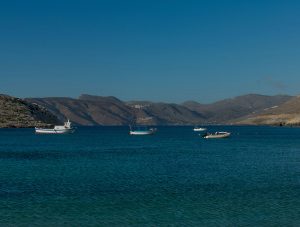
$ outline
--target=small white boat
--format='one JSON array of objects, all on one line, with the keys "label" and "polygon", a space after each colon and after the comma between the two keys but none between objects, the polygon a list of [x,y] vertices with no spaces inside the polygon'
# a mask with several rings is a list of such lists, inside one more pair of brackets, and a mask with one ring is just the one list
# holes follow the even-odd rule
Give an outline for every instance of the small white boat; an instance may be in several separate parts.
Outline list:
[{"label": "small white boat", "polygon": [[66,134],[73,133],[75,130],[75,128],[73,128],[71,123],[68,119],[67,123],[66,121],[63,126],[54,126],[54,128],[35,128],[35,132],[38,134]]},{"label": "small white boat", "polygon": [[156,134],[154,133],[158,130],[156,128],[152,128],[142,127],[132,128],[130,125],[130,129],[129,134],[132,135],[151,135]]},{"label": "small white boat", "polygon": [[193,131],[200,132],[206,131],[207,129],[206,128],[198,127],[197,126],[193,128]]},{"label": "small white boat", "polygon": [[214,133],[215,134],[207,133],[201,136],[204,138],[207,139],[222,138],[227,138],[232,134],[228,132],[216,132]]}]

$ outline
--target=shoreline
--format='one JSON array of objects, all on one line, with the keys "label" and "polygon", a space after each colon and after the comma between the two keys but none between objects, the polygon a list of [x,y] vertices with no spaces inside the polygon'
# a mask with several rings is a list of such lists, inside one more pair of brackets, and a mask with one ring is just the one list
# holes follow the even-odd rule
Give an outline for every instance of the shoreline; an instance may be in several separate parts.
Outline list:
[{"label": "shoreline", "polygon": [[[246,124],[202,124],[198,124],[204,127],[223,127],[221,126],[228,127],[271,127],[294,128],[299,128],[300,126],[300,125],[279,125],[281,124],[272,125],[260,124],[262,125]],[[5,127],[0,126],[0,129],[33,129],[36,127],[43,127],[48,128],[54,125],[48,125],[28,126],[3,126]],[[94,127],[96,128],[101,127],[105,128],[106,127],[128,127],[128,125],[82,125],[76,125],[76,127],[92,128]],[[144,125],[146,126],[165,127],[193,127],[196,125]]]}]

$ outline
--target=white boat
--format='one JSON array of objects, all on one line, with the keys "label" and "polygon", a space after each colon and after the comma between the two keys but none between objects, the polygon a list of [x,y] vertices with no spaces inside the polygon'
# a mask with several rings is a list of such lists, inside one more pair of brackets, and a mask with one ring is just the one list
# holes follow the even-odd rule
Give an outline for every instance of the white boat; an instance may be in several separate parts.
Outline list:
[{"label": "white boat", "polygon": [[35,128],[35,132],[38,134],[64,134],[73,133],[75,130],[76,129],[72,127],[72,123],[68,120],[68,121],[63,124],[65,125],[58,126],[54,126],[54,128]]},{"label": "white boat", "polygon": [[158,130],[155,128],[140,127],[132,128],[130,125],[130,129],[129,134],[132,135],[151,135],[156,134],[154,133]]},{"label": "white boat", "polygon": [[200,132],[206,131],[207,129],[206,128],[198,127],[197,126],[193,128],[193,131]]},{"label": "white boat", "polygon": [[207,133],[201,136],[204,138],[207,139],[222,138],[227,138],[232,134],[228,132],[216,132],[214,133],[215,134]]}]

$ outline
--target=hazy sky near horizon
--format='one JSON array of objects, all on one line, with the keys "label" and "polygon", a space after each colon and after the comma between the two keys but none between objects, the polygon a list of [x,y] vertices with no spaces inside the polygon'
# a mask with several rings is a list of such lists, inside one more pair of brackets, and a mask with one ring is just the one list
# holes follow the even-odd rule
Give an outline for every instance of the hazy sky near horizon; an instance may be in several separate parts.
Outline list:
[{"label": "hazy sky near horizon", "polygon": [[76,97],[83,93],[108,96],[112,95],[124,100],[144,100],[174,102],[181,102],[187,100],[194,100],[205,103],[248,93],[272,94],[288,94],[295,95],[300,93],[300,50],[299,46],[300,36],[300,1],[254,0],[250,1],[212,0],[203,1],[145,0],[70,1],[57,0],[45,1],[22,0],[0,1],[0,92],[21,97],[67,96]]}]

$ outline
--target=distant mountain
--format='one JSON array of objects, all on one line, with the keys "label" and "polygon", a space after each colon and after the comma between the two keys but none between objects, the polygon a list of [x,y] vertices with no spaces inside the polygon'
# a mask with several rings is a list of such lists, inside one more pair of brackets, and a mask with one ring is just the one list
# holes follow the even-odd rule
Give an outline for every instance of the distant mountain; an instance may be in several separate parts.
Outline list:
[{"label": "distant mountain", "polygon": [[112,97],[104,97],[85,95],[81,95],[78,99],[68,98],[35,98],[25,99],[30,102],[38,104],[45,107],[54,114],[62,121],[69,119],[76,124],[81,125],[93,126],[98,125],[128,125],[132,121],[133,117],[133,110],[124,103],[116,98]]},{"label": "distant mountain", "polygon": [[282,95],[270,96],[254,94],[247,94],[249,95],[240,96],[230,99],[226,99],[210,104],[200,104],[196,102],[191,101],[183,103],[183,105],[191,110],[195,111],[202,115],[206,119],[207,123],[218,124],[229,124],[234,122],[238,119],[245,117],[252,114],[259,113],[264,110],[271,107],[280,105],[292,99],[292,96]]},{"label": "distant mountain", "polygon": [[112,96],[106,97],[83,94],[78,99],[68,98],[37,98],[25,99],[29,102],[43,106],[57,116],[59,120],[63,121],[68,118],[73,122],[79,125],[86,125],[90,126],[97,125],[126,125],[134,123],[148,125],[185,125],[208,124],[231,124],[243,119],[248,116],[255,113],[259,113],[265,109],[280,105],[292,98],[291,96],[277,95],[279,96],[268,96],[252,94],[241,96],[231,99],[227,99],[210,104],[202,104],[192,101],[186,102],[181,105],[169,103],[157,103],[146,101],[138,101],[124,102]]},{"label": "distant mountain", "polygon": [[[291,102],[295,102],[295,97],[284,95],[270,96],[254,94],[250,94],[229,99],[225,99],[211,104],[201,104],[194,101],[189,101],[182,104],[162,103],[156,103],[148,101],[136,101],[124,102],[112,96],[107,97],[99,96],[95,96],[84,94],[77,99],[60,97],[46,98],[31,98],[25,100],[31,103],[37,104],[44,107],[54,114],[60,121],[64,121],[68,118],[77,125],[85,125],[89,126],[102,125],[126,125],[130,124],[159,125],[185,125],[208,124],[260,124],[263,120],[253,120],[262,114],[266,111],[281,105]],[[292,108],[293,104],[286,104]],[[295,112],[299,111],[295,109]]]},{"label": "distant mountain", "polygon": [[68,119],[78,125],[85,125],[89,126],[102,125],[126,125],[133,124],[156,125],[173,125],[194,124],[203,122],[201,115],[183,106],[176,104],[157,103],[147,102],[124,102],[112,96],[107,97],[87,95],[85,94],[76,99],[70,98],[33,98],[25,99],[29,102],[38,104],[45,107],[55,115],[62,121]]},{"label": "distant mountain", "polygon": [[7,127],[37,127],[35,126],[41,127],[48,126],[54,124],[60,123],[56,116],[51,113],[45,108],[35,104],[33,104],[21,99],[4,95],[0,95],[0,128]]},{"label": "distant mountain", "polygon": [[276,105],[270,108],[265,109],[259,113],[250,115],[242,119],[239,120],[235,123],[239,124],[243,124],[264,125],[300,125],[300,97],[293,97],[286,102],[278,105]]},{"label": "distant mountain", "polygon": [[144,102],[138,101],[140,102],[127,102],[127,105],[135,109],[134,114],[137,123],[142,124],[168,125],[181,125],[198,124],[206,122],[202,115],[181,105],[176,104],[162,103]]},{"label": "distant mountain", "polygon": [[38,98],[19,99],[5,95],[0,95],[0,127],[24,127],[45,126],[51,124],[57,124],[69,119],[73,122],[78,125],[94,126],[99,125],[127,125],[132,124],[155,125],[186,125],[209,124],[276,124],[291,125],[300,124],[300,97],[295,97],[283,95],[273,96],[268,96],[253,94],[245,95],[230,99],[226,99],[210,104],[201,104],[194,101],[189,101],[182,104],[183,105],[168,103],[156,103],[148,101],[138,101],[124,102],[112,96],[106,97],[83,94],[78,99],[62,97]]},{"label": "distant mountain", "polygon": [[121,105],[125,104],[122,101],[117,98],[113,96],[104,96],[106,97],[101,96],[97,96],[85,94],[81,94],[83,95],[80,95],[78,99],[80,100],[91,101],[106,103],[113,103]]}]

